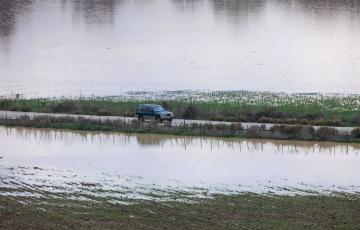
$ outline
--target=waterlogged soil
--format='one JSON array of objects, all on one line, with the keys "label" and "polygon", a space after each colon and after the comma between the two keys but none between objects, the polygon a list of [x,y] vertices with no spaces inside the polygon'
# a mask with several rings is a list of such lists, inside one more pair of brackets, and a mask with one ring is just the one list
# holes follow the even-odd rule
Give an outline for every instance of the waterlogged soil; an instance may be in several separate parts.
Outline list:
[{"label": "waterlogged soil", "polygon": [[198,199],[196,203],[140,201],[130,205],[117,204],[105,202],[100,199],[95,203],[84,201],[74,201],[64,198],[54,198],[50,199],[36,198],[7,197],[0,195],[0,229],[358,229],[360,222],[360,200],[358,196],[341,194],[334,196],[265,196],[253,194],[243,194],[230,196],[217,196],[213,199]]},{"label": "waterlogged soil", "polygon": [[95,200],[100,197],[108,202],[123,203],[131,203],[136,200],[179,201],[191,202],[197,199],[210,198],[217,194],[230,195],[251,192],[258,194],[297,195],[325,195],[335,193],[358,194],[360,190],[360,163],[360,144],[346,144],[257,140],[251,140],[151,135],[133,135],[117,133],[76,132],[56,130],[0,127],[0,195],[15,197],[29,197],[42,198],[50,193],[52,197],[61,197],[65,194],[75,200]]}]

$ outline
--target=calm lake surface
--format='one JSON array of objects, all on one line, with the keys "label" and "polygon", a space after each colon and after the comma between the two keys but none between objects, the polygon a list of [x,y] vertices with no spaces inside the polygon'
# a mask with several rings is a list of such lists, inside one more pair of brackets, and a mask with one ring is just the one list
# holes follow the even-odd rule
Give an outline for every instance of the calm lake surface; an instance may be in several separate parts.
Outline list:
[{"label": "calm lake surface", "polygon": [[[225,193],[250,192],[286,194],[301,194],[308,191],[324,193],[339,192],[360,193],[360,144],[351,145],[328,143],[252,140],[226,139],[191,137],[180,137],[157,135],[132,135],[116,133],[77,132],[0,127],[0,194],[17,195],[41,194],[43,190],[54,192],[75,191],[84,191],[84,184],[102,188],[102,195],[110,193],[111,197],[122,196],[130,196],[134,198],[148,198],[146,194],[161,191],[162,195],[171,191],[187,191],[197,195],[203,195],[203,191],[210,193]],[[7,193],[10,188],[17,192]],[[86,192],[90,193],[86,186]]]},{"label": "calm lake surface", "polygon": [[11,95],[21,93],[28,97],[43,96],[115,95],[127,90],[158,89],[207,89],[211,90],[224,89],[263,90],[293,92],[313,92],[360,93],[360,1],[316,0],[291,0],[287,1],[271,0],[1,0],[0,5],[0,95]]}]

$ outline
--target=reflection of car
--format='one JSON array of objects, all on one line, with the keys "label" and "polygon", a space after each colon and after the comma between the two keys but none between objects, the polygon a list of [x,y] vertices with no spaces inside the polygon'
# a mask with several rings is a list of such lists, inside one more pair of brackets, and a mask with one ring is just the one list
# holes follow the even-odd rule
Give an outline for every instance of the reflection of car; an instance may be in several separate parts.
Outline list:
[{"label": "reflection of car", "polygon": [[146,118],[150,117],[155,118],[155,120],[162,122],[163,120],[172,121],[173,117],[173,113],[165,110],[162,106],[158,105],[150,104],[141,104],[143,105],[139,105],[136,111],[136,116],[137,116],[139,120],[143,120]]}]

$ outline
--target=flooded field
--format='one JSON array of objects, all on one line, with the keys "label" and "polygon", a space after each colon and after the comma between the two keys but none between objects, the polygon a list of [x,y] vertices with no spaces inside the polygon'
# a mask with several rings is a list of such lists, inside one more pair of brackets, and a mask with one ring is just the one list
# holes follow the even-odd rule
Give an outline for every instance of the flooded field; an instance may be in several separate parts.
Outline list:
[{"label": "flooded field", "polygon": [[18,93],[34,97],[94,95],[117,95],[123,91],[149,89],[237,89],[256,91],[319,92],[360,93],[360,29],[359,1],[349,1],[293,0],[287,1],[265,0],[151,0],[144,1],[126,0],[45,0],[39,1],[1,0],[0,8],[0,95],[12,95]]},{"label": "flooded field", "polygon": [[76,199],[92,199],[100,197],[113,202],[123,202],[124,199],[187,200],[194,198],[208,197],[214,194],[235,194],[243,192],[286,194],[311,194],[316,193],[327,194],[333,192],[360,193],[360,145],[356,144],[351,145],[328,143],[251,140],[164,136],[160,135],[133,135],[114,133],[79,132],[0,127],[0,194],[11,196],[31,196],[40,197],[50,193],[55,196],[67,194]]}]

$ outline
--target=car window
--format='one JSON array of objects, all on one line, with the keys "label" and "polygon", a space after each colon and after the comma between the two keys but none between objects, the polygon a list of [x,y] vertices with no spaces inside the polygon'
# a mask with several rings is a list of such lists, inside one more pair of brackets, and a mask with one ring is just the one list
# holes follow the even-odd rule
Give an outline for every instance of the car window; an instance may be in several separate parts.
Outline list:
[{"label": "car window", "polygon": [[165,111],[165,109],[161,106],[155,106],[154,109],[154,111],[158,112]]},{"label": "car window", "polygon": [[149,113],[153,112],[152,111],[152,107],[148,106],[145,106],[144,108],[144,112]]}]

